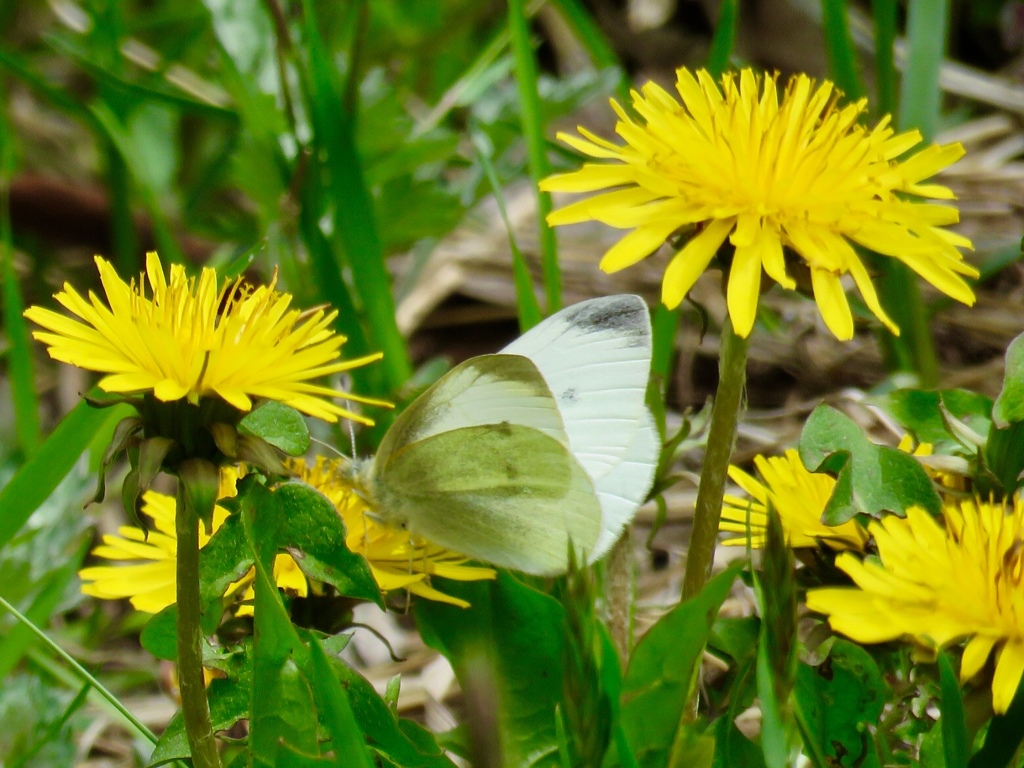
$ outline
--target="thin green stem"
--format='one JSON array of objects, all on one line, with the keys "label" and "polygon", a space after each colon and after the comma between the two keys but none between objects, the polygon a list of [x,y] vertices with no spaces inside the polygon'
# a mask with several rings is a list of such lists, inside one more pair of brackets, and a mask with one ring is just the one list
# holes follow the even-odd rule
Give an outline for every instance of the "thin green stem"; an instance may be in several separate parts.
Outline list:
[{"label": "thin green stem", "polygon": [[516,79],[518,85],[522,127],[526,144],[529,170],[536,192],[539,241],[541,248],[542,273],[548,313],[554,313],[562,307],[562,289],[555,233],[546,220],[553,207],[550,193],[541,191],[537,187],[540,181],[550,174],[540,97],[538,91],[538,71],[531,40],[525,0],[509,0],[509,29],[516,66]]},{"label": "thin green stem", "polygon": [[745,384],[748,341],[734,333],[731,321],[727,318],[722,330],[720,356],[720,378],[713,407],[706,451],[700,478],[685,572],[682,596],[684,600],[694,597],[700,592],[711,572],[717,540],[725,482],[733,449]]},{"label": "thin green stem", "polygon": [[74,670],[80,680],[84,681],[103,696],[120,715],[145,738],[153,744],[157,744],[157,738],[148,727],[137,718],[96,678],[75,659],[56,643],[32,621],[21,613],[4,598],[0,596],[0,605],[26,627],[69,666]]},{"label": "thin green stem", "polygon": [[178,611],[177,644],[179,688],[182,704],[182,713],[192,757],[194,768],[220,768],[221,764],[213,732],[203,673],[202,654],[201,603],[199,576],[199,518],[186,496],[183,482],[179,480],[175,521],[177,544],[177,566],[176,599]]}]

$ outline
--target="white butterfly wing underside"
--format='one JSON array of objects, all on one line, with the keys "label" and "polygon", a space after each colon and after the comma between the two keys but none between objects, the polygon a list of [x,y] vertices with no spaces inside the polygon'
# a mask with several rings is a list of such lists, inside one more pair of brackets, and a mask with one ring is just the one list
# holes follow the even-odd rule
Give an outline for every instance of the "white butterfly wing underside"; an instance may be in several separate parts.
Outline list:
[{"label": "white butterfly wing underside", "polygon": [[602,508],[604,531],[590,558],[596,560],[608,551],[646,496],[652,483],[659,451],[658,436],[645,401],[651,358],[651,327],[646,303],[638,296],[624,295],[599,298],[577,304],[549,318],[501,351],[526,356],[536,364],[554,396],[571,449],[591,479]]}]

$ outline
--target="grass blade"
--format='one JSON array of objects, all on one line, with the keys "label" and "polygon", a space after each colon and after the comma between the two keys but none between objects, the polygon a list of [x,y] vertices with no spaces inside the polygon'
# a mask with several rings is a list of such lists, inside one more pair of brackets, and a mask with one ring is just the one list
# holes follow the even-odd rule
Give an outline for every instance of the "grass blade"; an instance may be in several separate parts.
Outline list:
[{"label": "grass blade", "polygon": [[[64,595],[68,584],[75,575],[85,557],[90,543],[86,541],[72,557],[58,570],[48,575],[46,584],[39,592],[26,612],[27,619],[37,625],[43,625],[57,607]],[[19,624],[0,639],[0,680],[15,668],[30,646],[33,638],[30,629],[24,624]]]},{"label": "grass blade", "polygon": [[846,4],[846,0],[822,0],[823,23],[825,34],[826,50],[831,78],[844,93],[848,100],[855,100],[860,98],[866,93],[859,73],[855,49],[851,37]]},{"label": "grass blade", "polygon": [[[554,4],[571,27],[579,40],[587,51],[594,65],[599,69],[615,68],[620,72],[616,84],[616,95],[623,104],[630,102],[630,85],[629,80],[618,58],[609,45],[605,36],[596,23],[590,13],[579,0],[554,0]],[[726,0],[727,4],[734,0]]]},{"label": "grass blade", "polygon": [[934,137],[940,112],[942,92],[939,83],[939,75],[942,64],[946,37],[948,30],[949,0],[910,0],[907,24],[907,62],[903,77],[899,115],[899,125],[902,130],[917,128],[928,142]]},{"label": "grass blade", "polygon": [[2,265],[3,301],[3,326],[9,345],[9,370],[18,444],[24,456],[31,456],[39,447],[41,436],[29,330],[22,314],[24,307],[13,262],[14,250],[9,201],[10,184],[15,164],[13,139],[5,111],[0,111],[0,261]]},{"label": "grass blade", "polygon": [[719,6],[719,14],[718,23],[715,29],[706,67],[713,77],[718,78],[728,67],[735,40],[738,11],[737,0],[722,0]]},{"label": "grass blade", "polygon": [[550,194],[539,190],[537,186],[550,172],[538,86],[538,71],[531,40],[531,35],[524,0],[508,0],[509,27],[514,57],[523,132],[526,143],[529,169],[536,197],[539,239],[541,250],[542,273],[548,313],[553,313],[559,310],[562,304],[562,290],[555,233],[545,220],[553,208]]},{"label": "grass blade", "polygon": [[356,149],[352,117],[344,109],[345,91],[318,28],[314,4],[309,0],[304,0],[304,40],[309,60],[305,73],[307,93],[316,142],[326,153],[326,166],[329,176],[328,187],[333,205],[334,238],[350,264],[353,280],[371,329],[372,340],[384,354],[382,364],[390,391],[397,391],[411,376],[412,369],[405,341],[397,326],[391,283],[376,222],[372,199],[364,178],[361,160]]},{"label": "grass blade", "polygon": [[474,130],[471,135],[479,160],[492,189],[502,219],[505,225],[513,258],[513,275],[515,284],[520,332],[525,332],[539,323],[543,316],[533,286],[532,278],[515,237],[514,230],[508,217],[500,183],[490,158],[493,149],[486,134]]},{"label": "grass blade", "polygon": [[73,669],[77,676],[81,681],[90,685],[104,697],[124,719],[128,723],[148,740],[155,745],[158,740],[149,728],[135,717],[121,702],[86,669],[51,639],[31,621],[3,598],[0,596],[0,607],[4,608],[26,627],[69,666]]},{"label": "grass blade", "polygon": [[895,114],[896,109],[896,93],[897,75],[894,56],[897,22],[897,0],[872,0],[872,11],[874,20],[875,44],[876,91],[877,95],[876,113],[878,116]]},{"label": "grass blade", "polygon": [[62,420],[29,461],[25,463],[0,491],[0,548],[8,543],[31,515],[71,470],[84,450],[102,429],[133,412],[128,406],[118,406],[107,409],[97,409],[82,401]]},{"label": "grass blade", "polygon": [[[911,0],[907,25],[908,52],[902,87],[898,122],[901,130],[917,128],[927,142],[933,137],[937,126],[941,103],[939,72],[942,64],[949,11],[948,0]],[[939,377],[938,357],[918,283],[909,268],[894,259],[880,259],[885,277],[879,283],[882,302],[903,333],[896,339],[883,335],[887,349],[887,368],[907,367],[907,360],[916,372],[923,387],[935,386]]]}]

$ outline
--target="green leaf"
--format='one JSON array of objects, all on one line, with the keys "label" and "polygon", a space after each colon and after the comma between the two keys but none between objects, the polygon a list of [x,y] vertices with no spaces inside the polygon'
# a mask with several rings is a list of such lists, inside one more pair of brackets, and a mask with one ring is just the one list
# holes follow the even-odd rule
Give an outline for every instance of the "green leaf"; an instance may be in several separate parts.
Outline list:
[{"label": "green leaf", "polygon": [[345,691],[354,716],[364,734],[375,751],[391,762],[404,768],[452,768],[452,763],[444,755],[433,734],[411,721],[397,718],[391,707],[377,692],[371,683],[333,654],[330,648],[332,638],[318,637],[309,632],[309,643],[317,642],[329,657],[332,673]]},{"label": "green leaf", "polygon": [[947,654],[940,651],[938,658],[941,692],[941,715],[939,722],[941,729],[943,749],[945,757],[945,768],[967,768],[971,750],[971,742],[968,734],[962,695],[959,681]]},{"label": "green leaf", "polygon": [[240,487],[239,502],[244,515],[248,508],[257,520],[257,548],[270,560],[279,550],[288,550],[307,578],[331,584],[343,595],[382,604],[382,597],[368,565],[362,556],[351,552],[346,546],[344,524],[334,505],[322,494],[305,484],[294,482],[283,484],[272,491],[255,482],[246,482]]},{"label": "green leaf", "polygon": [[82,453],[96,435],[119,421],[131,412],[127,406],[120,406],[109,409],[95,409],[83,401],[76,406],[60,423],[35,454],[20,469],[0,491],[0,547],[5,547],[37,507],[43,503],[72,468]]},{"label": "green leaf", "polygon": [[1012,765],[1016,768],[1017,762],[1013,759],[1024,744],[1024,730],[1020,727],[1024,719],[1024,680],[1022,678],[1010,707],[1004,714],[992,716],[982,747],[970,760],[968,768],[1001,768]]},{"label": "green leaf", "polygon": [[1024,333],[1014,339],[1007,348],[1005,355],[1005,374],[1002,388],[992,408],[992,417],[995,424],[1001,428],[1006,428],[1012,422],[1024,421]]},{"label": "green leaf", "polygon": [[[252,687],[250,652],[247,648],[245,652],[246,663],[238,665],[238,671],[235,676],[228,678],[214,678],[208,687],[207,691],[210,707],[212,725],[215,732],[228,729],[241,720],[249,717]],[[182,760],[190,757],[190,751],[180,710],[170,721],[160,738],[148,762],[146,767],[162,765],[175,760]]]},{"label": "green leaf", "polygon": [[762,556],[762,569],[754,574],[754,588],[762,620],[756,663],[756,678],[762,713],[761,742],[766,764],[772,768],[784,768],[791,763],[797,742],[790,699],[795,679],[797,606],[794,576],[794,559],[792,549],[787,546],[779,516],[770,505],[766,541]]},{"label": "green leaf", "polygon": [[920,442],[926,442],[936,445],[953,439],[943,415],[943,410],[965,424],[980,435],[987,435],[991,422],[992,400],[984,395],[962,389],[942,390],[899,389],[876,399],[877,403],[889,413]]},{"label": "green leaf", "polygon": [[858,514],[866,514],[876,517],[887,511],[902,515],[909,506],[917,505],[936,515],[942,505],[933,484],[921,465],[911,456],[898,450],[872,443],[855,423],[837,410],[826,405],[820,405],[814,410],[804,426],[800,441],[800,455],[805,466],[816,472],[827,470],[838,474],[836,486],[822,516],[824,523],[835,525],[848,521]]},{"label": "green leaf", "polygon": [[177,606],[173,604],[166,607],[148,620],[140,635],[140,642],[143,648],[156,658],[171,661],[177,660]]},{"label": "green leaf", "polygon": [[200,551],[200,589],[203,602],[219,601],[223,597],[229,586],[243,577],[252,566],[251,550],[247,545],[242,524],[238,515],[230,515]]},{"label": "green leaf", "polygon": [[307,422],[297,410],[276,401],[267,401],[246,415],[238,424],[238,432],[259,438],[281,450],[287,455],[295,457],[304,455],[310,447],[310,437]]},{"label": "green leaf", "polygon": [[861,768],[879,768],[879,762],[869,727],[876,725],[886,700],[887,690],[878,667],[870,654],[858,645],[843,639],[836,639],[827,659],[817,666],[799,664],[794,694],[797,716],[807,752],[816,765],[857,766]]},{"label": "green leaf", "polygon": [[766,768],[762,751],[758,748],[757,744],[746,737],[735,725],[735,718],[727,715],[719,718],[715,723],[715,737],[716,747],[712,768]]},{"label": "green leaf", "polygon": [[[481,697],[470,723],[477,727],[476,738],[500,751],[502,765],[521,767],[559,766],[554,708],[561,701],[563,680],[564,613],[558,601],[519,582],[508,573],[500,570],[495,582],[444,582],[444,592],[468,601],[472,606],[467,609],[423,599],[415,604],[416,621],[425,642],[449,658],[467,697]],[[498,733],[484,730],[491,723]]]},{"label": "green leaf", "polygon": [[[1005,429],[992,429],[989,433],[983,452],[985,464],[1000,486],[998,490],[1001,494],[1010,495],[1020,486],[1022,473],[1024,475],[1024,422],[1015,422]],[[979,487],[975,491],[984,494],[985,488]],[[978,478],[984,480],[988,478]]]},{"label": "green leaf", "polygon": [[703,653],[719,610],[744,563],[737,562],[709,581],[697,596],[676,606],[653,626],[638,643],[630,659],[623,684],[621,723],[632,752],[640,766],[651,768],[669,765],[674,745],[684,746],[691,736],[679,727],[683,713],[695,684]]},{"label": "green leaf", "polygon": [[294,655],[306,653],[283,605],[276,585],[267,577],[265,568],[257,560],[256,564],[252,690],[249,745],[255,765],[275,766],[278,747],[286,744],[301,752],[316,755],[319,751],[317,736],[317,713],[312,693],[299,673]]}]

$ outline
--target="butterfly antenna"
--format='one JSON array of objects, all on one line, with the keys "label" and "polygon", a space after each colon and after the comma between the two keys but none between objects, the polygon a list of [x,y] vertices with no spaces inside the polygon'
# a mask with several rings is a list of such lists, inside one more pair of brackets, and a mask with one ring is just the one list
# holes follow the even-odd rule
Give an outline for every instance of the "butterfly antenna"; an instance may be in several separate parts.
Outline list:
[{"label": "butterfly antenna", "polygon": [[311,442],[316,444],[324,448],[342,458],[352,458],[345,454],[333,445],[325,441],[319,439],[311,435],[310,438]]},{"label": "butterfly antenna", "polygon": [[[351,455],[354,459],[357,456],[355,432],[352,420],[347,420],[347,427],[350,440]],[[348,401],[345,401],[346,405],[350,405]]]}]

